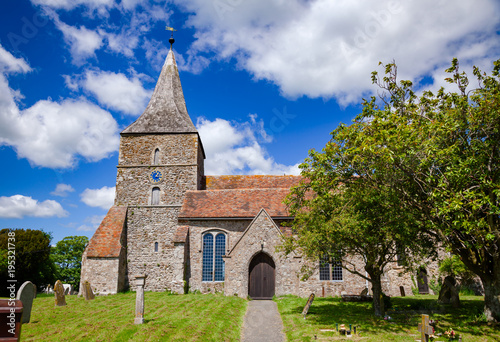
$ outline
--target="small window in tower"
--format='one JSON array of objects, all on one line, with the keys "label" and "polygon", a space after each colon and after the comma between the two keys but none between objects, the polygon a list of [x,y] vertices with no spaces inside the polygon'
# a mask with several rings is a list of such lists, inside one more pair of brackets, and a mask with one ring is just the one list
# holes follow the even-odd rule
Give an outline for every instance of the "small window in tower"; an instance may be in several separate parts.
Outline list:
[{"label": "small window in tower", "polygon": [[152,205],[158,205],[159,203],[160,192],[160,188],[156,187],[155,186],[152,190],[151,206]]},{"label": "small window in tower", "polygon": [[158,252],[158,242],[155,242],[154,247],[154,251],[157,252]]},{"label": "small window in tower", "polygon": [[154,158],[153,165],[159,165],[159,156],[160,152],[158,148],[156,150],[155,148],[154,154]]}]

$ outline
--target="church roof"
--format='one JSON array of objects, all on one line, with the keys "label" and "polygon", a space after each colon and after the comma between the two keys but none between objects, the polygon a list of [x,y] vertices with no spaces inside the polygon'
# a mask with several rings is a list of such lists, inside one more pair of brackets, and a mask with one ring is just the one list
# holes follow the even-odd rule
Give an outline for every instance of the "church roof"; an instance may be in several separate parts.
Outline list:
[{"label": "church roof", "polygon": [[121,240],[126,221],[127,207],[121,206],[112,206],[98,228],[91,239],[86,249],[87,253],[87,257],[100,257],[104,258],[119,257],[122,247]]},{"label": "church roof", "polygon": [[239,189],[217,190],[193,191],[187,191],[178,219],[189,219],[236,218],[253,218],[261,209],[265,209],[271,217],[290,217],[285,204],[281,203],[290,190],[285,188],[269,188],[265,189]]},{"label": "church roof", "polygon": [[205,176],[205,186],[206,190],[227,189],[251,189],[274,188],[286,188],[288,189],[299,184],[299,183],[303,178],[299,176],[286,175],[282,176],[266,175],[226,175],[222,176]]},{"label": "church roof", "polygon": [[172,49],[170,49],[167,56],[154,91],[148,105],[141,116],[133,123],[124,130],[121,134],[150,134],[173,133],[198,133],[188,114],[184,97],[177,67]]}]

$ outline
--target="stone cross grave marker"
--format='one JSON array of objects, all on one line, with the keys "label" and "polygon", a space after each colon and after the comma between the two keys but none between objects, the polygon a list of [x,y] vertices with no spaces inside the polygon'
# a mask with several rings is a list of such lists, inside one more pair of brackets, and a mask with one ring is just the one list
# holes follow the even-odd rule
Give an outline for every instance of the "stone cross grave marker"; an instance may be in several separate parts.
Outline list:
[{"label": "stone cross grave marker", "polygon": [[65,296],[64,292],[64,288],[62,282],[59,280],[57,280],[54,286],[55,298],[55,305],[58,306],[66,306]]},{"label": "stone cross grave marker", "polygon": [[87,280],[81,285],[83,286],[82,290],[83,294],[83,296],[85,299],[86,300],[93,300],[95,297],[94,292],[93,294],[92,288],[89,282]]},{"label": "stone cross grave marker", "polygon": [[31,281],[27,281],[22,284],[17,293],[16,299],[21,301],[23,304],[23,313],[21,323],[30,323],[30,317],[32,308],[33,300],[36,294],[36,287]]},{"label": "stone cross grave marker", "polygon": [[302,314],[304,317],[305,320],[306,318],[306,316],[310,307],[311,306],[313,301],[315,297],[315,295],[314,293],[310,293],[312,294],[310,295],[306,305],[303,310]]},{"label": "stone cross grave marker", "polygon": [[422,315],[422,322],[418,324],[418,330],[421,334],[421,342],[428,342],[429,340],[429,335],[432,335],[434,331],[433,332],[433,327],[429,325],[429,316],[427,315]]},{"label": "stone cross grave marker", "polygon": [[135,277],[136,281],[136,302],[135,315],[134,324],[143,324],[144,322],[144,290],[145,280],[147,276],[148,275],[139,275]]}]

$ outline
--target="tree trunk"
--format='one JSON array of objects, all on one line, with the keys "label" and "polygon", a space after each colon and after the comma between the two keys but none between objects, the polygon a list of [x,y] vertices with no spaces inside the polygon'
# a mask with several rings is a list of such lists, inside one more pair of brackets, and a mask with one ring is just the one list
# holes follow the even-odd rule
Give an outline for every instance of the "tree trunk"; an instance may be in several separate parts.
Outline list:
[{"label": "tree trunk", "polygon": [[374,312],[376,316],[384,316],[385,312],[383,297],[381,281],[381,277],[379,274],[375,275],[370,274],[371,282],[372,282],[373,300],[373,304]]},{"label": "tree trunk", "polygon": [[498,270],[494,270],[493,277],[486,277],[482,279],[484,290],[484,296],[485,306],[484,311],[486,318],[489,322],[500,322],[500,269]]}]

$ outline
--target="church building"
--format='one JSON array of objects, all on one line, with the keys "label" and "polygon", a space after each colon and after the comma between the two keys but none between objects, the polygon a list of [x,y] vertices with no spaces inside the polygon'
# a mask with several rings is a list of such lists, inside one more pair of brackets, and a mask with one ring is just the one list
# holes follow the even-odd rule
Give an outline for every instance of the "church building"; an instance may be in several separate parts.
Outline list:
[{"label": "church building", "polygon": [[[204,173],[205,154],[202,141],[187,111],[174,54],[170,48],[150,102],[141,116],[121,133],[114,205],[107,214],[87,246],[82,259],[81,282],[88,280],[98,294],[112,294],[127,289],[135,290],[136,275],[147,274],[145,291],[169,291],[182,294],[190,291],[215,292],[259,299],[288,294],[307,296],[313,292],[318,296],[337,296],[342,293],[357,294],[370,287],[367,281],[342,269],[338,264],[320,264],[319,259],[313,266],[298,254],[285,255],[275,249],[291,231],[283,224],[293,219],[282,202],[291,187],[301,182],[300,176],[243,175],[211,176]],[[401,273],[403,269],[395,261],[383,277],[383,291],[389,295],[400,295],[400,286],[410,295],[416,286],[410,275]],[[301,269],[307,264],[315,271],[307,279],[302,279]],[[364,268],[359,259],[359,270]]]}]

